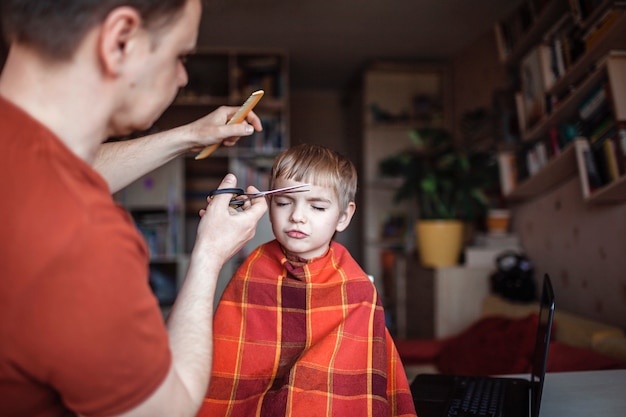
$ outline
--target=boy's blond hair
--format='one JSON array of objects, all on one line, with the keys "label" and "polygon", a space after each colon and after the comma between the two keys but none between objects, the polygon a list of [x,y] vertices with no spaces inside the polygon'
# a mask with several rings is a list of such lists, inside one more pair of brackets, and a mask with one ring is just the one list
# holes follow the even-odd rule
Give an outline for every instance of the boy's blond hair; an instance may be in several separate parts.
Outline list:
[{"label": "boy's blond hair", "polygon": [[354,165],[349,159],[335,151],[320,145],[302,144],[289,148],[278,155],[271,170],[270,183],[271,188],[275,188],[275,183],[278,178],[288,179],[300,182],[309,183],[320,186],[333,188],[337,195],[341,210],[346,210],[350,202],[355,202],[355,196],[357,188],[357,173]]}]

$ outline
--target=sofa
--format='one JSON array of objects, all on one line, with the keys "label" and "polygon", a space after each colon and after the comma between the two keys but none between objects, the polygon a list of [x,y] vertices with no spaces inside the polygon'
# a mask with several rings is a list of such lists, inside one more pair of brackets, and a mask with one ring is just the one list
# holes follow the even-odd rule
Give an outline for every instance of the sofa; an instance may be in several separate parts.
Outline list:
[{"label": "sofa", "polygon": [[[471,375],[517,374],[530,372],[539,308],[538,303],[523,303],[513,302],[496,295],[489,295],[483,300],[480,318],[460,333],[440,339],[394,340],[410,380],[416,374],[424,372],[433,373],[449,373]],[[626,337],[623,329],[576,315],[556,308],[547,367],[547,372],[560,372],[611,369],[626,369]]]}]

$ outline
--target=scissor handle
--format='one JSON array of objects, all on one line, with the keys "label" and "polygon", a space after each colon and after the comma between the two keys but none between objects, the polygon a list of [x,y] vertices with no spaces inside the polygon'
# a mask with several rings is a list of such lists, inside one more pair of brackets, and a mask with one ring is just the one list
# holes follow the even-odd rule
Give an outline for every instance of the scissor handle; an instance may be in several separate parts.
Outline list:
[{"label": "scissor handle", "polygon": [[[245,190],[241,188],[225,188],[221,189],[211,190],[208,195],[211,198],[216,195],[225,194],[232,194],[236,197],[245,194]],[[245,202],[242,200],[238,200],[233,197],[230,202],[229,205],[234,208],[243,206]]]},{"label": "scissor handle", "polygon": [[218,189],[210,191],[208,195],[210,197],[212,197],[216,195],[225,194],[233,194],[238,196],[241,195],[245,194],[245,190],[241,188],[225,188],[221,189]]}]

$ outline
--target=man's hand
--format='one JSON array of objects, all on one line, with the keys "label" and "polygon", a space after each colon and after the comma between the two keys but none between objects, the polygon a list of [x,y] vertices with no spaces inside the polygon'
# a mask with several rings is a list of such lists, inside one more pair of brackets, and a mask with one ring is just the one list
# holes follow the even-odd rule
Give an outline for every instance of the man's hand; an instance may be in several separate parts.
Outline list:
[{"label": "man's hand", "polygon": [[[229,206],[232,196],[228,194],[219,194],[207,199],[208,204],[206,209],[199,212],[202,218],[198,227],[195,250],[200,250],[204,257],[207,253],[217,257],[225,262],[244,246],[243,245],[253,237],[255,233],[256,225],[267,209],[267,204],[264,198],[253,199],[249,200],[238,210]],[[228,173],[218,188],[232,188],[236,186],[236,179],[234,175]],[[247,192],[258,192],[259,190],[252,186],[247,188]]]},{"label": "man's hand", "polygon": [[181,127],[177,129],[188,130],[184,135],[189,137],[194,143],[192,151],[198,151],[209,145],[219,143],[229,147],[236,144],[240,137],[250,135],[255,131],[262,131],[262,127],[260,119],[254,112],[250,112],[247,116],[245,122],[229,125],[225,125],[240,107],[222,106],[211,113],[195,121]]}]

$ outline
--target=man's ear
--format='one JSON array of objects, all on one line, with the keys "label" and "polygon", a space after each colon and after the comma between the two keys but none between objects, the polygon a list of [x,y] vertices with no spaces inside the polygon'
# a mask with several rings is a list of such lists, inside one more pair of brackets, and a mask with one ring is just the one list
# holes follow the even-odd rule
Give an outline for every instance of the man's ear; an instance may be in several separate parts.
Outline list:
[{"label": "man's ear", "polygon": [[350,202],[347,208],[340,215],[338,223],[336,228],[336,232],[341,232],[347,228],[351,221],[356,209],[356,205],[354,202]]},{"label": "man's ear", "polygon": [[111,11],[101,24],[98,48],[99,57],[104,71],[111,75],[117,76],[121,71],[124,65],[125,61],[132,52],[141,34],[142,24],[142,20],[140,15],[136,9],[129,7],[118,7]]}]

